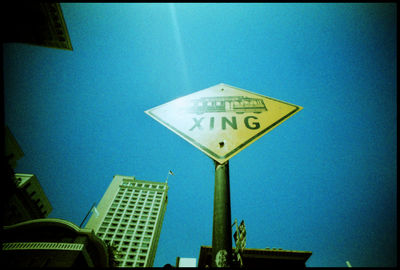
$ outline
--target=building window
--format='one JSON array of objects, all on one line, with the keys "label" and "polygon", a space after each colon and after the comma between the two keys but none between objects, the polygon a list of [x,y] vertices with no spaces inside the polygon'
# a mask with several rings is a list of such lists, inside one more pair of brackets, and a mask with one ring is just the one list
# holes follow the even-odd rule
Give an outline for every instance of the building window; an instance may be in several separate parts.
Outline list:
[{"label": "building window", "polygon": [[129,246],[129,241],[125,241],[124,240],[123,245]]}]

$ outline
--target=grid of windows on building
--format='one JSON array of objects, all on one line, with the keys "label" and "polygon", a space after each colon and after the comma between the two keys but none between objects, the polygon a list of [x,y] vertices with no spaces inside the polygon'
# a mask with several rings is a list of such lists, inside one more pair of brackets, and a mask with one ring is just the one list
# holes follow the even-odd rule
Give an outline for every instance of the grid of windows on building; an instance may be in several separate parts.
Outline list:
[{"label": "grid of windows on building", "polygon": [[142,182],[130,181],[124,178],[103,220],[98,228],[97,235],[107,243],[116,247],[116,264],[120,267],[141,267],[150,266],[146,260],[153,259],[155,254],[149,254],[156,251],[150,246],[157,246],[158,239],[152,239],[155,237],[159,238],[159,234],[161,229],[161,225],[166,206],[163,202],[164,198],[166,200],[167,185],[162,183],[158,184],[147,184]]}]

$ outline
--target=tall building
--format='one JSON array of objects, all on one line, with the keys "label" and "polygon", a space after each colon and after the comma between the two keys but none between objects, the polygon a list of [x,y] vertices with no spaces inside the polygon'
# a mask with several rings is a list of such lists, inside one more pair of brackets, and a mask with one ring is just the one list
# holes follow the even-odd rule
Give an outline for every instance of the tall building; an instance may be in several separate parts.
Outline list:
[{"label": "tall building", "polygon": [[92,214],[85,228],[93,229],[97,235],[107,243],[115,247],[117,251],[116,260],[117,267],[152,267],[154,260],[159,239],[163,220],[166,209],[168,196],[167,197],[168,187],[167,183],[138,180],[134,177],[115,175],[112,181],[98,205],[96,214]]},{"label": "tall building", "polygon": [[35,175],[31,174],[25,174],[15,173],[16,191],[12,194],[4,207],[3,218],[3,225],[9,225],[29,220],[43,218],[47,217],[52,210],[52,207],[44,191]]}]

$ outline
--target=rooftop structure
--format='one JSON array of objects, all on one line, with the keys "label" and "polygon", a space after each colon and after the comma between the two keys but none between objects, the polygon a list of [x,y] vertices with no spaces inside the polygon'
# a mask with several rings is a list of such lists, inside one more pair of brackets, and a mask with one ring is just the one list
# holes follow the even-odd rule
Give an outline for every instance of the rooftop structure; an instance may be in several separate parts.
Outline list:
[{"label": "rooftop structure", "polygon": [[70,222],[62,219],[47,218],[45,219],[35,219],[12,225],[3,227],[3,236],[1,258],[2,266],[11,267],[106,267],[110,266],[110,254],[107,246],[101,239],[96,236],[92,230],[82,229]]},{"label": "rooftop structure", "polygon": [[[263,249],[245,248],[243,252],[242,258],[244,267],[252,268],[253,267],[306,267],[306,262],[313,252],[307,251],[298,251],[278,249]],[[200,250],[198,267],[202,268],[211,266],[212,254],[212,250],[211,246],[201,246]]]}]

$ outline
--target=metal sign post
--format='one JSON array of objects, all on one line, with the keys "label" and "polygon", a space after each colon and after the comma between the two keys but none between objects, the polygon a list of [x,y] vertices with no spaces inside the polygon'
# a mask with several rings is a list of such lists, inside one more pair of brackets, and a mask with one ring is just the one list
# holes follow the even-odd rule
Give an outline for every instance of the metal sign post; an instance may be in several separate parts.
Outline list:
[{"label": "metal sign post", "polygon": [[215,179],[214,202],[213,223],[212,246],[212,267],[231,267],[232,263],[232,245],[231,218],[230,195],[229,172],[229,160],[222,164],[215,161]]}]

